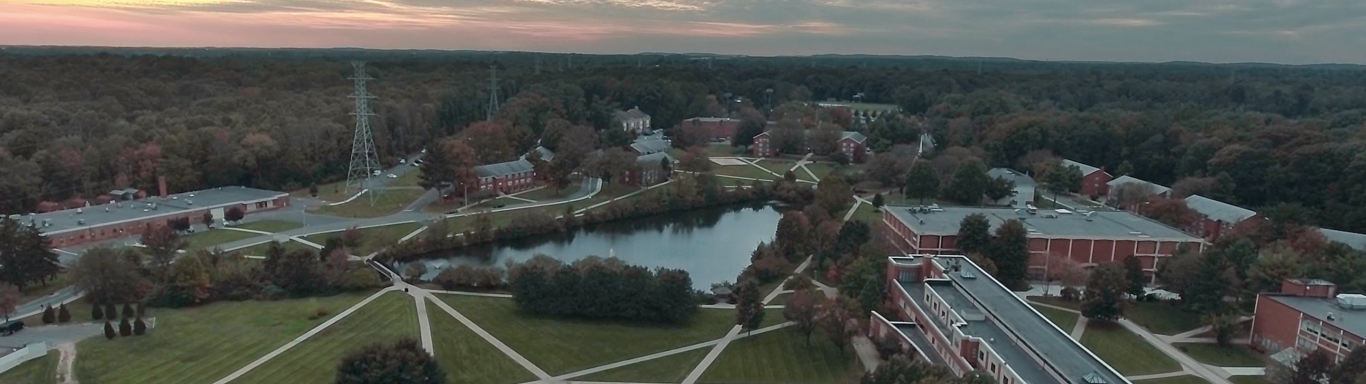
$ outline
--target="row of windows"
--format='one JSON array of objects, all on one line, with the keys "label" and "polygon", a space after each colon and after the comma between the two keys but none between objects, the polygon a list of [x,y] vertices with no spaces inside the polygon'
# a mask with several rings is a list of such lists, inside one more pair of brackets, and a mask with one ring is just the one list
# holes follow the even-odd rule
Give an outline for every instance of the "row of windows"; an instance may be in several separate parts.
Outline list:
[{"label": "row of windows", "polygon": [[1325,340],[1349,350],[1353,349],[1356,345],[1352,341],[1341,337],[1332,331],[1326,330],[1315,324],[1303,321],[1301,329],[1311,334],[1319,336]]}]

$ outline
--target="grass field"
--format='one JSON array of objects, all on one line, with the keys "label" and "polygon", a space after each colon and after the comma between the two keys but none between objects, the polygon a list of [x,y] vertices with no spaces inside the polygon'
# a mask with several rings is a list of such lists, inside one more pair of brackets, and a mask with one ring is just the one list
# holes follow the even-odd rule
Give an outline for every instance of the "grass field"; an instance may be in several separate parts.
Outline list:
[{"label": "grass field", "polygon": [[1235,384],[1269,384],[1269,381],[1263,376],[1232,376],[1227,379]]},{"label": "grass field", "polygon": [[701,378],[700,382],[721,384],[742,383],[770,383],[815,384],[853,382],[861,373],[861,367],[850,347],[841,352],[819,330],[812,334],[809,347],[800,333],[785,329],[732,341]]},{"label": "grass field", "polygon": [[[780,178],[782,176],[776,176],[754,166],[746,164],[747,165],[720,166],[715,164],[712,168],[713,174],[765,180],[772,180]],[[784,173],[780,172],[777,174],[781,175]]]},{"label": "grass field", "polygon": [[[348,194],[345,190],[345,180],[318,185],[318,194],[317,199],[328,202],[337,202],[342,201],[350,197],[354,192]],[[307,188],[291,192],[291,195],[297,197],[311,197]]]},{"label": "grass field", "polygon": [[396,213],[405,208],[425,192],[417,189],[388,189],[379,191],[372,206],[369,196],[362,196],[345,204],[334,206],[326,205],[317,209],[315,213],[341,217],[354,218],[365,218],[382,217]]},{"label": "grass field", "polygon": [[640,383],[653,382],[675,383],[683,381],[686,377],[713,348],[706,347],[698,349],[630,365],[571,379],[577,381],[604,382],[636,382]]},{"label": "grass field", "polygon": [[386,186],[391,187],[413,187],[417,186],[421,179],[420,177],[421,173],[420,170],[411,170],[401,175],[396,179],[393,180]]},{"label": "grass field", "polygon": [[881,212],[875,209],[872,204],[862,203],[857,206],[854,215],[849,219],[853,220],[862,221],[871,225],[881,220]]},{"label": "grass field", "polygon": [[506,384],[527,382],[536,380],[535,375],[513,361],[456,319],[429,302],[428,307],[428,315],[431,326],[436,358],[447,375],[450,383]]},{"label": "grass field", "polygon": [[[322,332],[240,377],[233,382],[244,383],[326,384],[334,381],[336,368],[343,357],[355,349],[376,342],[390,343],[402,337],[418,337],[418,325],[416,317],[416,308],[411,297],[401,292],[391,292],[383,295]],[[211,382],[222,375],[209,375],[194,381]],[[253,355],[250,359],[258,358],[262,353]],[[280,343],[290,338],[279,338]]]},{"label": "grass field", "polygon": [[1172,344],[1201,363],[1224,367],[1264,367],[1267,361],[1261,355],[1245,346],[1220,347],[1216,344],[1184,343]]},{"label": "grass field", "polygon": [[[728,144],[712,144],[707,146],[707,153],[709,157],[726,157],[749,156],[753,152],[744,151],[744,148],[733,147]],[[677,157],[680,159],[683,157]]]},{"label": "grass field", "polygon": [[1199,315],[1165,303],[1153,302],[1134,302],[1125,312],[1126,317],[1154,333],[1166,335],[1173,335],[1192,330],[1202,326]]},{"label": "grass field", "polygon": [[282,232],[303,227],[303,223],[290,221],[272,220],[263,220],[234,226],[240,228],[275,233]]},{"label": "grass field", "polygon": [[19,303],[25,303],[41,297],[46,296],[71,284],[68,280],[68,275],[64,272],[60,272],[51,280],[46,282],[46,284],[32,284],[26,285],[19,298]]},{"label": "grass field", "polygon": [[56,375],[59,356],[59,352],[55,351],[51,351],[46,355],[39,358],[28,361],[1,374],[0,375],[0,383],[9,384],[57,384]]},{"label": "grass field", "polygon": [[[838,165],[836,164],[822,162],[820,163],[809,163],[804,166],[819,178],[823,178],[832,173],[833,173]],[[804,170],[801,174],[806,174]]]},{"label": "grass field", "polygon": [[[784,159],[765,158],[755,163],[758,165],[779,175],[783,175],[796,165],[796,161]],[[797,179],[802,180],[814,181],[803,171],[798,170],[793,172],[797,178]]]},{"label": "grass field", "polygon": [[[516,195],[516,197],[538,201],[559,199],[569,195],[577,191],[581,188],[581,183],[576,182],[557,192],[552,186],[549,186]],[[518,200],[512,199],[511,203],[522,203]]]},{"label": "grass field", "polygon": [[193,233],[181,237],[185,242],[184,250],[189,251],[212,247],[220,244],[261,236],[260,234],[255,233],[216,228],[210,230]]},{"label": "grass field", "polygon": [[1059,327],[1065,333],[1070,333],[1079,320],[1079,314],[1072,313],[1057,309],[1043,306],[1034,305],[1034,308]]},{"label": "grass field", "polygon": [[1208,381],[1200,377],[1189,375],[1179,376],[1166,378],[1132,381],[1136,384],[1208,384]]},{"label": "grass field", "polygon": [[567,373],[720,338],[732,327],[734,311],[702,310],[690,324],[680,326],[642,325],[603,321],[590,321],[546,318],[518,314],[512,299],[450,295],[441,295],[441,299],[552,375]]},{"label": "grass field", "polygon": [[1117,324],[1100,322],[1090,322],[1087,327],[1082,337],[1081,342],[1096,355],[1108,363],[1121,373],[1125,375],[1138,375],[1162,373],[1176,371],[1181,369],[1179,363],[1164,354],[1153,346],[1144,341],[1141,337],[1130,332]]},{"label": "grass field", "polygon": [[[406,235],[422,227],[422,225],[414,222],[409,222],[361,229],[361,245],[352,253],[363,255],[380,250],[381,248],[389,245]],[[328,238],[340,237],[345,231],[339,231],[307,236],[302,238],[324,246]],[[374,240],[377,236],[379,243]]]},{"label": "grass field", "polygon": [[[144,336],[107,340],[101,336],[78,343],[79,356],[75,364],[76,375],[82,382],[101,383],[178,384],[211,383],[306,332],[326,319],[307,320],[314,307],[321,307],[336,315],[368,295],[360,293],[312,299],[301,299],[266,302],[222,302],[200,307],[175,310],[163,309],[149,309],[149,315],[157,318],[157,326]],[[87,309],[72,315],[79,319],[90,319]],[[259,382],[284,382],[280,381],[254,381]]]}]

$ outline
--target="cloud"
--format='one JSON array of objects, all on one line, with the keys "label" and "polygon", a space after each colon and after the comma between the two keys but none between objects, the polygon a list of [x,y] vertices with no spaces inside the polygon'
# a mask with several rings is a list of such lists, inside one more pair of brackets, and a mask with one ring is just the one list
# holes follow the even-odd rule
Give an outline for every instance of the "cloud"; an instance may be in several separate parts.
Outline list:
[{"label": "cloud", "polygon": [[1255,2],[1224,0],[1015,0],[733,0],[0,0],[0,44],[145,45],[184,46],[272,46],[532,50],[622,53],[670,51],[765,55],[832,53],[1005,56],[1033,59],[1146,61],[1194,60],[1224,62],[1253,61],[1304,63],[1328,61],[1366,63],[1366,51],[1342,48],[1360,45],[1366,32],[1366,3],[1325,0],[1274,0]]}]

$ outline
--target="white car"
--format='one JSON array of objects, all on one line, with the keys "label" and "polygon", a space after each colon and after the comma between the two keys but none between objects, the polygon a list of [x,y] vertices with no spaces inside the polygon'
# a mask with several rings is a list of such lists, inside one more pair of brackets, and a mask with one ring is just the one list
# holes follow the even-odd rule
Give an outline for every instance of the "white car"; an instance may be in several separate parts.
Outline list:
[{"label": "white car", "polygon": [[385,177],[392,179],[396,179],[398,176],[395,174],[391,174],[393,173],[389,174]]},{"label": "white car", "polygon": [[381,171],[379,170],[375,170],[372,172],[372,176],[377,176],[381,175]]},{"label": "white car", "polygon": [[420,164],[417,162],[414,162],[409,164],[414,167],[418,167]]},{"label": "white car", "polygon": [[406,163],[406,159],[401,159],[403,158],[399,159],[399,163],[401,164],[405,164]]}]

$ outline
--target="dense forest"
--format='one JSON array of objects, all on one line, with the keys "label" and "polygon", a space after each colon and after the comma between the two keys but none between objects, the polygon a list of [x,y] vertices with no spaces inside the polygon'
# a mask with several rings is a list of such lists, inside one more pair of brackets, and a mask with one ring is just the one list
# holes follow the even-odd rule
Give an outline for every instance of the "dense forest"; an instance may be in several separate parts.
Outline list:
[{"label": "dense forest", "polygon": [[[913,142],[922,128],[933,134],[940,149],[959,146],[981,154],[991,165],[1027,168],[1020,160],[1037,149],[1161,184],[1220,185],[1237,204],[1256,209],[1294,202],[1318,226],[1366,232],[1366,136],[1366,67],[1035,62],[1003,59],[837,56],[766,58],[672,55],[603,56],[473,52],[326,50],[196,50],[95,52],[91,49],[8,49],[0,59],[0,168],[0,213],[27,213],[41,200],[59,201],[123,187],[153,188],[156,176],[165,176],[175,192],[232,184],[291,190],[344,177],[353,126],[349,60],[367,60],[376,117],[373,123],[380,154],[387,165],[439,138],[460,137],[470,126],[503,133],[505,153],[478,153],[480,161],[510,157],[531,148],[539,138],[572,132],[566,125],[603,130],[612,124],[612,110],[637,107],[652,115],[654,128],[670,128],[687,117],[724,115],[728,109],[750,114],[798,102],[835,99],[897,104],[907,119],[881,119],[869,126],[848,126],[868,132],[875,150]],[[497,67],[499,113],[486,117],[491,67]],[[726,93],[743,100],[738,108],[723,107]]]}]

